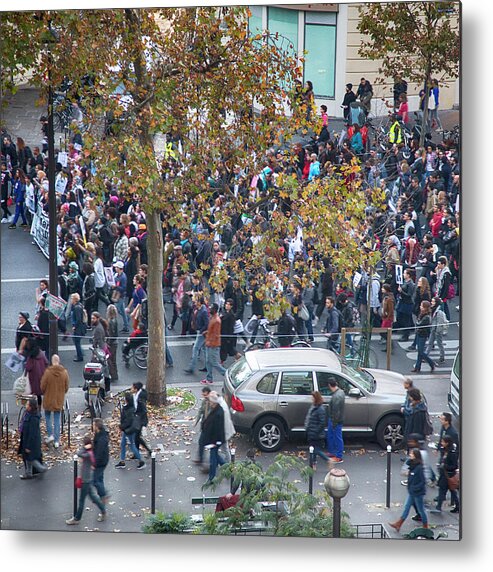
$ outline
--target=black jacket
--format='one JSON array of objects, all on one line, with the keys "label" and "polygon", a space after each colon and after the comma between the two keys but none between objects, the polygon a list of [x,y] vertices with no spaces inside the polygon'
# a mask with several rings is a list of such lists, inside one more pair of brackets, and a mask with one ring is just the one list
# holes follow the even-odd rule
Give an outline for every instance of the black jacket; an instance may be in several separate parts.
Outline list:
[{"label": "black jacket", "polygon": [[312,405],[307,414],[305,421],[305,428],[308,441],[320,440],[325,439],[325,430],[327,423],[325,405]]},{"label": "black jacket", "polygon": [[[41,442],[40,420],[41,418],[39,413],[33,414],[27,411],[23,419],[21,437],[19,448],[19,453],[23,454],[25,458],[30,461],[42,459]],[[25,451],[29,449],[29,453]]]},{"label": "black jacket", "polygon": [[109,432],[104,428],[95,433],[93,444],[93,450],[95,457],[95,467],[106,467],[109,461]]},{"label": "black jacket", "polygon": [[422,402],[418,402],[416,406],[412,407],[412,411],[409,420],[409,427],[406,434],[416,433],[425,436],[425,430],[426,416],[427,410],[426,405]]},{"label": "black jacket", "polygon": [[148,425],[147,402],[148,396],[146,389],[142,389],[139,394],[137,404],[136,414],[139,418],[141,427]]},{"label": "black jacket", "polygon": [[225,439],[224,424],[224,413],[222,408],[219,404],[212,409],[206,418],[203,423],[202,431],[203,443],[207,445],[208,444],[224,443]]},{"label": "black jacket", "polygon": [[125,434],[129,435],[137,432],[138,428],[137,428],[135,419],[136,415],[136,412],[133,404],[128,404],[123,407],[121,414],[120,423],[120,428]]}]

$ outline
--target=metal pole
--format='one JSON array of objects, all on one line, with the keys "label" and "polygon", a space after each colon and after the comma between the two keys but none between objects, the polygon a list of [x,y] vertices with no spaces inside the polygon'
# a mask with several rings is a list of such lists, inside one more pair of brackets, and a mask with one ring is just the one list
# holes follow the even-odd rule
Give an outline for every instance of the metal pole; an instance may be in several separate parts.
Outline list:
[{"label": "metal pole", "polygon": [[392,328],[388,328],[387,331],[387,370],[389,370],[390,372],[391,366],[391,362],[392,342]]},{"label": "metal pole", "polygon": [[[314,447],[310,445],[309,450],[309,465],[312,470],[314,466]],[[313,474],[309,474],[309,489],[308,493],[313,495]]]},{"label": "metal pole", "polygon": [[151,514],[155,514],[155,503],[156,489],[155,485],[156,469],[156,453],[152,451],[151,456]]},{"label": "metal pole", "polygon": [[[49,216],[49,290],[51,295],[58,296],[58,269],[57,265],[58,259],[57,230],[57,215],[55,185],[55,148],[54,135],[53,112],[53,94],[51,78],[51,53],[48,74],[48,174],[49,186],[48,190]],[[49,320],[49,345],[50,361],[53,354],[58,353],[57,319],[50,311]]]},{"label": "metal pole", "polygon": [[389,444],[387,447],[387,462],[386,493],[386,508],[390,508],[390,502],[391,480],[391,458],[392,448]]},{"label": "metal pole", "polygon": [[[235,462],[236,450],[237,449],[233,448],[231,450],[231,463],[234,465]],[[234,477],[232,474],[230,481],[230,490],[231,494],[233,494],[234,484]]]},{"label": "metal pole", "polygon": [[333,498],[333,538],[340,538],[341,513],[341,499],[337,498]]},{"label": "metal pole", "polygon": [[68,443],[68,447],[70,447],[71,441],[71,419],[70,408],[69,403],[67,398],[66,401],[67,419],[67,423]]},{"label": "metal pole", "polygon": [[77,514],[78,502],[78,490],[76,486],[76,482],[78,475],[78,459],[77,455],[74,455],[73,460],[74,475],[73,486],[73,515],[75,518],[76,512]]},{"label": "metal pole", "polygon": [[343,357],[345,357],[346,337],[346,328],[342,328],[341,331],[341,336],[340,355]]}]

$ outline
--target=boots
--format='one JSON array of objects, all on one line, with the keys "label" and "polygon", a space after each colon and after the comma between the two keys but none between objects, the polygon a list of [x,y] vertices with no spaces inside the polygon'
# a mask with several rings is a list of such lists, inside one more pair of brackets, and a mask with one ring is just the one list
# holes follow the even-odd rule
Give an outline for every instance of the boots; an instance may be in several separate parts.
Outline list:
[{"label": "boots", "polygon": [[396,521],[397,522],[391,523],[388,524],[393,528],[398,532],[399,532],[401,527],[404,522],[404,519],[401,518]]},{"label": "boots", "polygon": [[422,524],[422,528],[427,529],[429,529],[429,525],[427,522],[426,524]]}]

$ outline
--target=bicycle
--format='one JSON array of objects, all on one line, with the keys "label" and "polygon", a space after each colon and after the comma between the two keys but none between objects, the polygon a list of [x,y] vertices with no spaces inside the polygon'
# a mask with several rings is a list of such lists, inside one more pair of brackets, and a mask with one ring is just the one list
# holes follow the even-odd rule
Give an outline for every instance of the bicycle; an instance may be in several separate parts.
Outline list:
[{"label": "bicycle", "polygon": [[344,358],[346,362],[354,368],[367,367],[374,369],[378,369],[379,363],[378,355],[373,348],[371,348],[364,335],[360,333],[351,333],[352,339],[352,344],[346,346]]},{"label": "bicycle", "polygon": [[[251,345],[244,351],[252,351],[260,349],[280,348],[279,343],[277,342],[273,333],[269,328],[269,321],[264,318],[259,320],[258,330],[256,336],[260,336],[261,341]],[[295,338],[289,347],[302,347],[307,348],[312,347],[310,343],[300,338]]]}]

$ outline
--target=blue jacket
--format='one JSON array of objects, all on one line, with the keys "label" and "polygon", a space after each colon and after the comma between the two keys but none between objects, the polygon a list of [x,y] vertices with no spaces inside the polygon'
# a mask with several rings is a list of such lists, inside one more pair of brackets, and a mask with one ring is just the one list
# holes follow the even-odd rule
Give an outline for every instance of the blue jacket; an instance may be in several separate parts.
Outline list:
[{"label": "blue jacket", "polygon": [[426,493],[426,481],[423,464],[421,463],[411,463],[408,478],[408,490],[410,495],[415,496],[424,496]]},{"label": "blue jacket", "polygon": [[203,334],[207,331],[208,326],[209,322],[209,318],[207,309],[205,305],[202,305],[198,311],[196,318],[196,327],[197,331]]},{"label": "blue jacket", "polygon": [[19,180],[18,179],[15,183],[14,190],[14,200],[16,204],[21,204],[24,202],[25,192],[25,184],[23,183]]},{"label": "blue jacket", "polygon": [[316,161],[310,164],[308,179],[310,181],[311,181],[316,177],[320,175],[320,161]]}]

